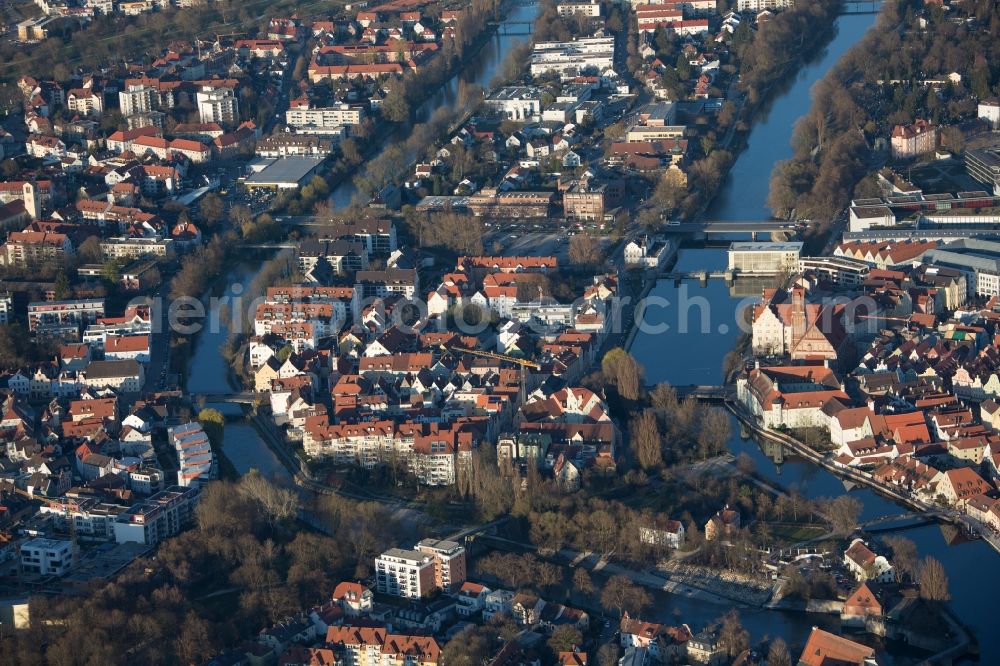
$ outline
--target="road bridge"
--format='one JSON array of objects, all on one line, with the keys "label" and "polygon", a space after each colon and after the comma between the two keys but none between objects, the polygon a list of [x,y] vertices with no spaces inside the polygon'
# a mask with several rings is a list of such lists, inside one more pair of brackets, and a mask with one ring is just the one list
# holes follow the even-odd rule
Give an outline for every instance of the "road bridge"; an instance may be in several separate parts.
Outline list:
[{"label": "road bridge", "polygon": [[842,5],[839,15],[865,14],[876,14],[881,11],[883,0],[849,0]]},{"label": "road bridge", "polygon": [[685,222],[668,224],[662,227],[659,233],[675,234],[718,235],[725,234],[748,233],[755,237],[757,233],[794,232],[799,229],[799,223],[779,220],[722,220],[718,221],[706,220],[698,222]]}]

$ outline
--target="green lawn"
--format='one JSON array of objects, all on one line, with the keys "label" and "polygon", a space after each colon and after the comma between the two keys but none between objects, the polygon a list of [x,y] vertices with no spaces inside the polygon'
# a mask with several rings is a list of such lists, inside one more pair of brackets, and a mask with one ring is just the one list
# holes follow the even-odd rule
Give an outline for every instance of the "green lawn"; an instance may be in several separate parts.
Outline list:
[{"label": "green lawn", "polygon": [[775,541],[782,541],[788,543],[795,543],[815,538],[825,534],[829,531],[824,527],[816,525],[769,525],[769,530]]}]

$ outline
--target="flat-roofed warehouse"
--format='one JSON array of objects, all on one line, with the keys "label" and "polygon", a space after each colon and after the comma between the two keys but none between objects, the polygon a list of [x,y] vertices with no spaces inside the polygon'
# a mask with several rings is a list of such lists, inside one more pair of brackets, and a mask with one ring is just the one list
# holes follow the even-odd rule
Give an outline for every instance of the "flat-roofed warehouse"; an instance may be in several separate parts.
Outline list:
[{"label": "flat-roofed warehouse", "polygon": [[248,188],[291,189],[297,189],[307,182],[318,169],[323,162],[322,158],[298,156],[289,156],[275,159],[261,170],[247,177],[244,184]]}]

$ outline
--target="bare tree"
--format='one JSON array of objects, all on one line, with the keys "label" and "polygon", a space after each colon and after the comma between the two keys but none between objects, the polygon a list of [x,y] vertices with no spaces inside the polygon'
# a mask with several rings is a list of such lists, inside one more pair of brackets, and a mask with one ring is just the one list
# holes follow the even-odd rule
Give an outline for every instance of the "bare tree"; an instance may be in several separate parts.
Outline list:
[{"label": "bare tree", "polygon": [[787,645],[783,639],[778,637],[771,642],[768,650],[767,663],[768,666],[792,666],[792,659]]},{"label": "bare tree", "polygon": [[818,501],[817,506],[823,515],[831,524],[837,534],[843,536],[849,535],[858,526],[858,520],[862,507],[860,500],[852,496],[843,495],[831,500]]},{"label": "bare tree", "polygon": [[653,413],[649,410],[645,410],[630,421],[630,434],[633,453],[641,466],[645,469],[655,468],[662,464],[661,437],[657,420]]},{"label": "bare tree", "polygon": [[570,237],[568,254],[570,262],[578,266],[592,268],[598,266],[601,262],[603,258],[603,253],[599,241],[590,234],[586,233],[581,233]]},{"label": "bare tree", "polygon": [[920,594],[922,598],[936,602],[942,602],[950,599],[949,583],[947,575],[941,563],[936,559],[927,555],[920,564],[919,573]]},{"label": "bare tree", "polygon": [[594,589],[594,585],[590,576],[586,570],[578,567],[574,570],[573,579],[573,585],[576,590],[588,595],[593,593]]},{"label": "bare tree", "polygon": [[723,618],[721,627],[718,638],[720,644],[730,657],[734,657],[746,650],[749,646],[749,633],[743,626],[740,621],[738,612],[735,610],[730,610]]},{"label": "bare tree", "polygon": [[607,610],[615,610],[621,618],[626,611],[632,616],[639,616],[652,603],[652,599],[647,591],[633,583],[625,576],[617,575],[608,579],[602,591],[601,598],[601,604]]},{"label": "bare tree", "polygon": [[279,487],[254,470],[242,478],[239,485],[239,490],[241,494],[258,504],[271,525],[295,517],[299,507],[298,498],[294,491]]},{"label": "bare tree", "polygon": [[892,551],[892,560],[896,575],[897,581],[901,582],[905,576],[912,580],[917,578],[919,567],[919,563],[916,545],[913,541],[905,537],[888,537],[884,540]]}]

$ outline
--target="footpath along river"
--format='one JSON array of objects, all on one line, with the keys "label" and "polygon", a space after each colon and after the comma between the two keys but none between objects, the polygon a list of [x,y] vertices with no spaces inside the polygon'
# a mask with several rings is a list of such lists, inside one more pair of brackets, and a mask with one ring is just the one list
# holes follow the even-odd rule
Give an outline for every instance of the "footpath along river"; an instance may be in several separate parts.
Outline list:
[{"label": "footpath along river", "polygon": [[[666,280],[656,283],[650,294],[668,300],[669,307],[651,310],[646,320],[652,324],[666,324],[670,327],[661,333],[637,333],[630,351],[644,367],[648,382],[668,381],[676,385],[721,383],[723,360],[741,332],[736,324],[738,311],[759,299],[762,283],[744,282],[729,288],[722,280],[710,280],[704,288],[696,281],[675,282]],[[874,23],[875,15],[846,15],[838,18],[837,33],[822,55],[802,69],[796,78],[773,99],[751,130],[747,149],[739,155],[724,185],[705,216],[709,219],[726,220],[767,219],[771,214],[765,203],[771,170],[776,162],[791,157],[791,136],[796,120],[810,110],[810,89]],[[951,607],[978,639],[982,663],[1000,663],[1000,633],[993,630],[991,596],[983,591],[1000,589],[1000,557],[983,541],[955,543],[949,530],[933,525],[900,532],[915,542],[921,557],[930,555],[941,561],[947,571],[952,596]],[[729,449],[735,454],[746,453],[754,461],[758,474],[787,488],[796,487],[808,498],[834,497],[848,490],[841,480],[817,466],[739,437],[739,426],[734,420]],[[813,625],[827,626],[830,621],[826,616],[761,611],[743,613],[744,623],[756,637],[766,634],[783,636],[791,643],[801,645]],[[676,268],[679,272],[724,269],[727,261],[724,248],[681,249]],[[719,611],[705,604],[668,596],[663,619],[677,616],[695,625]],[[862,520],[902,513],[904,509],[870,490],[853,488],[849,491],[863,503]],[[902,656],[898,646],[888,645],[885,657]],[[669,350],[685,350],[680,355]]]}]

